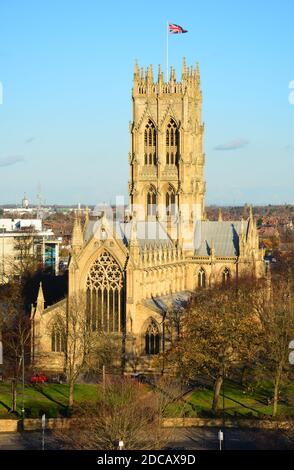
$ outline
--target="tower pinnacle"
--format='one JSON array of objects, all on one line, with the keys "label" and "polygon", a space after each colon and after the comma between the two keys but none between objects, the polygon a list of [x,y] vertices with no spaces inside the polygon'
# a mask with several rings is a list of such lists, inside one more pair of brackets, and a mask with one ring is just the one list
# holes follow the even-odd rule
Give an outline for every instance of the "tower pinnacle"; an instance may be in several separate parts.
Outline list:
[{"label": "tower pinnacle", "polygon": [[80,217],[77,213],[75,213],[74,226],[73,225],[72,240],[72,244],[73,252],[76,253],[82,248],[83,242],[83,234],[81,226]]}]

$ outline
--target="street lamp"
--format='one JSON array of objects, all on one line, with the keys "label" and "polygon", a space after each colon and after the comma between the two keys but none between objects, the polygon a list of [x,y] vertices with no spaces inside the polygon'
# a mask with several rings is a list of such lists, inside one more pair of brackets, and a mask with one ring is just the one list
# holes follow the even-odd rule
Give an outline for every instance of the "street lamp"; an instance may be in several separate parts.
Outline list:
[{"label": "street lamp", "polygon": [[224,435],[222,430],[219,430],[218,434],[219,444],[219,450],[222,450],[222,443],[224,439]]},{"label": "street lamp", "polygon": [[223,424],[223,428],[225,428],[225,396],[224,391],[225,373],[225,363],[224,358],[223,356],[222,373],[223,377],[222,386],[222,410]]},{"label": "street lamp", "polygon": [[24,418],[25,409],[24,408],[24,396],[25,378],[25,373],[24,356],[24,343],[22,343],[22,408],[21,413],[22,411],[22,417]]},{"label": "street lamp", "polygon": [[2,333],[0,329],[0,380],[2,380],[2,372],[1,368],[3,364],[3,352],[2,337]]},{"label": "street lamp", "polygon": [[294,340],[291,340],[289,344],[289,348],[291,351],[289,354],[289,363],[292,365],[294,365]]},{"label": "street lamp", "polygon": [[43,414],[41,419],[42,427],[42,450],[45,450],[45,436],[46,420],[46,416],[47,415]]},{"label": "street lamp", "polygon": [[2,283],[4,284],[5,273],[4,266],[5,257],[4,256],[4,237],[5,227],[3,223],[2,228]]},{"label": "street lamp", "polygon": [[219,450],[223,450],[224,446],[223,444],[224,440],[225,420],[225,398],[224,391],[225,371],[225,354],[224,354],[221,356],[222,360],[222,424],[223,430],[220,429],[218,433],[219,445]]}]

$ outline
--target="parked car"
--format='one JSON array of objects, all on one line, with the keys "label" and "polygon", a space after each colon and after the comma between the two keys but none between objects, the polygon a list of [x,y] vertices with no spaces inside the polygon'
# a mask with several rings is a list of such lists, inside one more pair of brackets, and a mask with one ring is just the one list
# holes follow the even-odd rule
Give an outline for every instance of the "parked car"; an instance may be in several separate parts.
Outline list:
[{"label": "parked car", "polygon": [[45,374],[41,373],[40,374],[36,373],[31,378],[31,383],[43,383],[48,382],[48,378]]}]

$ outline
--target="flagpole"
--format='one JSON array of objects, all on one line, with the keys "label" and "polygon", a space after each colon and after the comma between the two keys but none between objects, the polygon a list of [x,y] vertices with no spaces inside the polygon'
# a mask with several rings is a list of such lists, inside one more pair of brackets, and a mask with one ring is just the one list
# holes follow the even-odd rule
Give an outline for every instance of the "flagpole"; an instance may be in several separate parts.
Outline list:
[{"label": "flagpole", "polygon": [[167,24],[166,41],[166,82],[168,82],[168,45],[169,29],[169,23],[167,20]]}]

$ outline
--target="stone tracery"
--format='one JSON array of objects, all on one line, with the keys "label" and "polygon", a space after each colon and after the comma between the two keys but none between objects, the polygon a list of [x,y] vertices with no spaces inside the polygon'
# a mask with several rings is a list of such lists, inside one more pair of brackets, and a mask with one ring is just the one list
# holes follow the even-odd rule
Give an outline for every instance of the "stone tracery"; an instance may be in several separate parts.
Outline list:
[{"label": "stone tracery", "polygon": [[93,331],[116,332],[121,331],[123,322],[123,311],[122,307],[123,289],[123,274],[119,265],[110,253],[103,251],[90,268],[86,283],[87,289],[87,308],[89,316],[89,320]]}]

